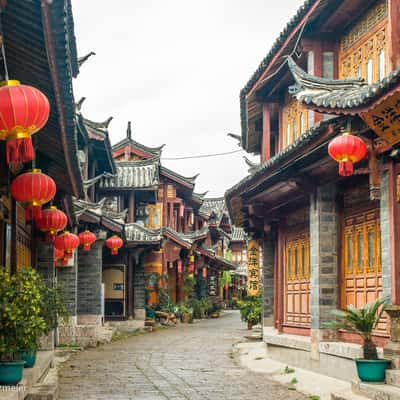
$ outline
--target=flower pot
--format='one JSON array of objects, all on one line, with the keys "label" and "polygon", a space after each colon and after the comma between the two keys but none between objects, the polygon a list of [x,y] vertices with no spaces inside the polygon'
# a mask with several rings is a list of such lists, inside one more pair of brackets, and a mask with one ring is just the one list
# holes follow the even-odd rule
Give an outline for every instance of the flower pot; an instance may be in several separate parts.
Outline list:
[{"label": "flower pot", "polygon": [[211,318],[219,318],[220,315],[219,312],[214,312],[211,314]]},{"label": "flower pot", "polygon": [[37,350],[28,350],[20,349],[18,352],[18,356],[21,360],[25,361],[25,365],[24,368],[31,368],[35,365],[36,359]]},{"label": "flower pot", "polygon": [[391,361],[384,359],[372,360],[360,359],[356,361],[358,375],[361,381],[368,382],[383,382],[385,379],[385,373],[386,369],[390,367]]},{"label": "flower pot", "polygon": [[190,315],[189,313],[185,313],[185,312],[181,314],[181,322],[184,323],[189,323],[190,321]]},{"label": "flower pot", "polygon": [[13,361],[9,362],[0,362],[0,385],[16,385],[22,380],[25,361]]}]

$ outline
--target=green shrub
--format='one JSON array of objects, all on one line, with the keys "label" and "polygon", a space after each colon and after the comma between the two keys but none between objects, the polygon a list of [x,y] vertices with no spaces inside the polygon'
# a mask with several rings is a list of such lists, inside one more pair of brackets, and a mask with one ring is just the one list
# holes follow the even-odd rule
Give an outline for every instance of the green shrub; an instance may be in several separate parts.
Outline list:
[{"label": "green shrub", "polygon": [[257,324],[261,322],[262,302],[260,296],[254,296],[248,297],[242,301],[238,301],[238,305],[240,310],[241,320],[252,323],[253,325]]},{"label": "green shrub", "polygon": [[37,271],[31,268],[26,268],[20,269],[16,274],[11,275],[8,269],[0,267],[0,360],[5,361],[15,360],[19,349],[33,350],[37,349],[40,336],[48,330],[47,325],[43,316],[41,290],[43,281]]}]

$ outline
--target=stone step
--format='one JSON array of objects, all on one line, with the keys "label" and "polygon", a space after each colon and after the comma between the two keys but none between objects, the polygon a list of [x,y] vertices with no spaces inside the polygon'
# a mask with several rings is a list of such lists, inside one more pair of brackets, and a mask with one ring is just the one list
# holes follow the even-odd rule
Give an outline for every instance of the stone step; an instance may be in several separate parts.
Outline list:
[{"label": "stone step", "polygon": [[400,400],[400,388],[390,385],[382,383],[368,383],[357,381],[352,381],[352,389],[353,393],[360,395],[373,400]]},{"label": "stone step", "polygon": [[332,393],[331,396],[331,400],[368,400],[368,398],[367,397],[355,394],[353,391],[349,390],[349,391],[337,393]]},{"label": "stone step", "polygon": [[386,383],[393,386],[400,387],[400,370],[396,369],[388,369],[386,372]]}]

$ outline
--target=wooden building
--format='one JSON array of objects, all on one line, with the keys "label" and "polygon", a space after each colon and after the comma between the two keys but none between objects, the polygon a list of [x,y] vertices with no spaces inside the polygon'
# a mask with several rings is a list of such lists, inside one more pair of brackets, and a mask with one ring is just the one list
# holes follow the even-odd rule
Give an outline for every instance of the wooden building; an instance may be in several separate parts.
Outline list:
[{"label": "wooden building", "polygon": [[[250,164],[250,175],[226,192],[226,200],[233,222],[242,227],[262,244],[264,257],[264,340],[281,355],[296,351],[306,364],[337,377],[348,379],[354,375],[354,369],[331,368],[332,357],[338,357],[345,367],[347,359],[360,355],[356,347],[334,344],[339,341],[359,343],[357,336],[346,332],[335,333],[325,328],[325,323],[331,320],[331,310],[349,305],[360,307],[381,296],[388,296],[394,305],[399,304],[399,214],[400,210],[399,191],[400,168],[398,162],[399,125],[400,55],[399,6],[395,0],[361,1],[309,0],[299,9],[241,92],[242,145],[248,152],[260,155],[260,165]],[[337,163],[328,156],[328,143],[343,132],[361,137],[368,148],[368,156],[356,165],[353,176],[339,176]],[[375,330],[374,340],[383,347],[390,339],[387,315]]]}]

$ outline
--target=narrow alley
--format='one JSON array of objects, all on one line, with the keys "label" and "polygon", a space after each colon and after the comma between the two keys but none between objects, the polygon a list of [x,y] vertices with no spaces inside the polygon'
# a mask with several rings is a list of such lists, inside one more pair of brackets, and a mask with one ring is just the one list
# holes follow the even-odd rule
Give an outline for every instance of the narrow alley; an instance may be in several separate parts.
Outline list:
[{"label": "narrow alley", "polygon": [[243,337],[246,327],[240,320],[238,311],[226,311],[219,320],[205,320],[192,324],[185,324],[178,327],[134,337],[80,353],[65,364],[60,372],[60,400],[88,400],[101,399],[124,400],[133,399],[137,400],[186,399],[194,400],[207,399],[219,400],[226,399],[232,400],[249,398],[294,400],[306,397],[266,378],[265,375],[253,373],[238,365],[232,353],[232,345]]}]

